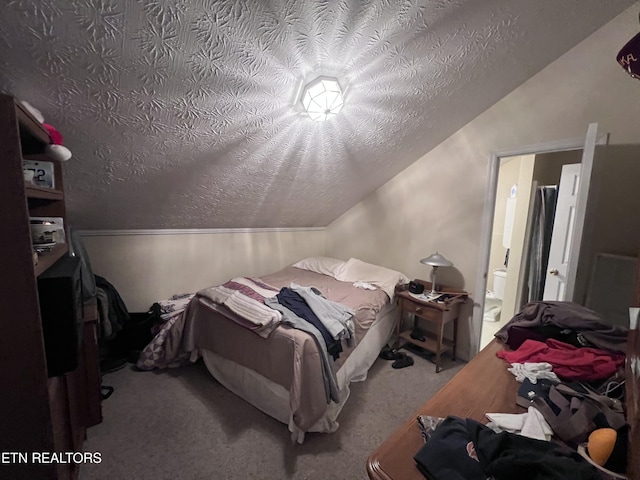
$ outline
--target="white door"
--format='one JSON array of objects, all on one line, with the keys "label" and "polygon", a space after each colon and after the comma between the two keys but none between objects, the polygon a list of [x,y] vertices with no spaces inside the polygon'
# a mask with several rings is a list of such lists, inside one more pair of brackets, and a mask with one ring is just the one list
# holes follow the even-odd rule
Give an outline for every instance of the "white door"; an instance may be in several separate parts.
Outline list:
[{"label": "white door", "polygon": [[543,300],[572,301],[579,255],[581,243],[592,168],[597,134],[597,124],[590,124],[587,133],[581,164],[563,165],[559,188],[546,277]]},{"label": "white door", "polygon": [[543,300],[565,300],[566,284],[567,273],[575,225],[576,208],[580,181],[581,164],[563,165],[558,192],[550,250]]}]

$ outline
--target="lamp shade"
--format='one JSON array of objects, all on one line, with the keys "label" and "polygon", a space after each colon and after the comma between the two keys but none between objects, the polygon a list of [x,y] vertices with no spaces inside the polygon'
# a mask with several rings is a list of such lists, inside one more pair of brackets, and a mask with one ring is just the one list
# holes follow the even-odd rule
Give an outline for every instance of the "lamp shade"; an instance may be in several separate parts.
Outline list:
[{"label": "lamp shade", "polygon": [[437,252],[433,254],[420,260],[420,263],[431,266],[436,267],[449,267],[453,266],[453,263],[442,255]]},{"label": "lamp shade", "polygon": [[632,38],[620,51],[616,57],[618,62],[628,74],[635,78],[640,79],[640,33]]}]

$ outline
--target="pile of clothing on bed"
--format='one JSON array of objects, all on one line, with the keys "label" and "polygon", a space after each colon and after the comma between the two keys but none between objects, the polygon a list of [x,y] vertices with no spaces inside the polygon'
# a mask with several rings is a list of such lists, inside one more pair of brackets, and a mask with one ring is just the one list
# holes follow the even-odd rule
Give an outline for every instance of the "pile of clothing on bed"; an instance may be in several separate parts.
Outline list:
[{"label": "pile of clothing on bed", "polygon": [[[352,347],[354,339],[353,311],[345,305],[326,299],[320,291],[314,287],[305,287],[293,284],[288,288],[277,289],[255,278],[236,277],[223,284],[198,291],[198,296],[207,298],[218,304],[223,305],[236,314],[231,319],[265,339],[281,323],[307,332],[312,335],[323,355],[326,368],[330,371],[329,355],[336,361],[342,351],[342,340]],[[170,329],[187,307],[194,294],[180,295],[182,301],[179,309],[173,309],[165,315],[166,321],[159,333],[164,331],[164,335],[158,335],[143,351],[138,362],[138,367],[145,370],[181,364],[187,357],[174,349],[171,358],[158,358],[157,353],[161,350],[157,347],[166,343]],[[161,304],[174,305],[169,302],[161,302]]]},{"label": "pile of clothing on bed", "polygon": [[220,286],[216,286],[203,290],[199,294],[227,307],[232,311],[242,316],[247,322],[245,326],[264,338],[268,337],[275,327],[282,322],[294,327],[311,333],[335,360],[342,351],[341,340],[346,339],[349,343],[354,337],[354,328],[352,320],[354,312],[344,305],[328,300],[316,287],[305,287],[295,284],[279,290],[257,279],[245,277],[233,279]]},{"label": "pile of clothing on bed", "polygon": [[529,303],[495,335],[512,349],[498,351],[496,355],[510,364],[508,369],[521,384],[513,401],[528,410],[523,414],[486,413],[489,423],[485,426],[471,419],[418,417],[418,423],[426,443],[414,457],[417,466],[428,479],[481,478],[506,479],[520,477],[523,471],[527,472],[526,478],[545,479],[580,479],[625,478],[629,428],[624,415],[624,365],[628,329],[608,324],[593,311],[571,302],[544,301]]},{"label": "pile of clothing on bed", "polygon": [[279,290],[257,279],[244,277],[233,279],[221,285],[202,290],[198,294],[226,307],[237,315],[231,318],[262,337],[267,338],[276,326],[281,323],[309,333],[316,343],[321,354],[321,361],[328,401],[340,402],[335,371],[330,359],[337,360],[342,352],[342,339],[350,346],[354,346],[355,336],[353,320],[354,312],[345,305],[329,300],[316,287],[305,287],[292,283],[290,287],[284,287]]}]

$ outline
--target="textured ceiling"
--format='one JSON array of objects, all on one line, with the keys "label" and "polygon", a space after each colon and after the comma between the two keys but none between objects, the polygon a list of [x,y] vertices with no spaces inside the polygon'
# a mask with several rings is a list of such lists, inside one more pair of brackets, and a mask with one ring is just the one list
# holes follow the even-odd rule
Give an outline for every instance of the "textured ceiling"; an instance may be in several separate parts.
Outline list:
[{"label": "textured ceiling", "polygon": [[[509,92],[630,5],[634,0],[472,0],[344,1],[68,0],[4,0],[0,24],[0,89],[32,103],[62,132],[75,157],[65,164],[67,208],[71,221],[80,228],[104,229],[325,226]],[[297,97],[302,84],[320,75],[335,75],[347,90],[342,114],[326,123],[314,122],[302,113]]]}]

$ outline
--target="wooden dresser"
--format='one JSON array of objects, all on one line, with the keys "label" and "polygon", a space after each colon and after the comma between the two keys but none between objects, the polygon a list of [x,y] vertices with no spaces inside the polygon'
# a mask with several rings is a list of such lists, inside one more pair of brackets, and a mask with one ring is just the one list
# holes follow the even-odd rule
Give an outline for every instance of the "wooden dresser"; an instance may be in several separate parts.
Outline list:
[{"label": "wooden dresser", "polygon": [[[466,418],[471,418],[486,424],[485,413],[499,412],[504,413],[525,413],[525,409],[516,405],[515,400],[519,384],[508,370],[508,364],[496,356],[496,352],[503,348],[503,344],[497,340],[493,340],[448,383],[433,397],[421,407],[395,432],[382,443],[368,458],[366,467],[370,480],[424,480],[423,476],[416,467],[413,457],[424,443],[417,425],[416,416],[421,415],[444,417],[451,415]],[[633,448],[640,440],[640,424],[638,417],[639,384],[637,375],[630,381],[632,373],[627,371],[627,405],[627,418],[631,428],[627,477],[631,480],[640,480],[640,448]],[[637,330],[631,333],[629,356],[638,359],[640,352],[640,340]],[[640,286],[637,290],[635,304],[640,305]]]},{"label": "wooden dresser", "polygon": [[25,184],[22,161],[27,158],[52,161],[42,154],[49,141],[49,134],[42,125],[10,96],[0,95],[0,239],[0,299],[3,306],[3,317],[0,321],[0,443],[0,452],[14,452],[28,456],[27,462],[13,461],[3,455],[0,465],[0,479],[71,479],[77,477],[79,464],[32,462],[32,452],[73,452],[81,450],[86,428],[101,421],[100,375],[96,337],[97,309],[95,301],[86,302],[83,309],[79,365],[76,369],[63,375],[48,377],[37,279],[68,252],[67,243],[59,243],[51,250],[40,255],[34,266],[30,229],[30,216],[65,217],[64,191],[61,165],[54,161],[55,189]]},{"label": "wooden dresser", "polygon": [[417,425],[416,416],[421,415],[444,417],[451,415],[483,421],[486,412],[525,413],[525,409],[516,405],[515,400],[519,385],[515,378],[507,369],[508,364],[494,355],[502,348],[502,344],[495,340],[485,348],[431,399],[427,402],[406,422],[371,454],[367,461],[367,472],[370,478],[376,480],[424,480],[423,476],[416,467],[413,457],[424,443]]}]

